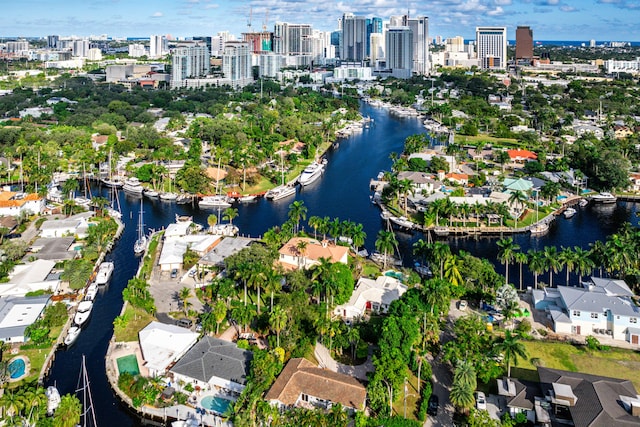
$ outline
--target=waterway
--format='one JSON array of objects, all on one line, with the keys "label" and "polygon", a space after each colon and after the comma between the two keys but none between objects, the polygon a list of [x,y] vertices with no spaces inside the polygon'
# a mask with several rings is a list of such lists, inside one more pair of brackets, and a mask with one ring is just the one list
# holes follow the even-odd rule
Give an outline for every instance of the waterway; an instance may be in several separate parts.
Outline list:
[{"label": "waterway", "polygon": [[[399,118],[389,115],[386,110],[363,105],[362,114],[373,119],[373,125],[346,139],[341,140],[338,148],[327,153],[328,165],[322,178],[301,190],[293,197],[274,202],[262,199],[253,203],[237,206],[239,215],[234,221],[242,234],[258,237],[270,228],[286,221],[289,204],[294,200],[302,200],[308,209],[307,218],[316,215],[361,223],[367,235],[365,246],[370,252],[374,249],[377,232],[385,227],[380,218],[378,208],[370,202],[369,181],[381,171],[391,168],[390,152],[401,153],[406,136],[424,132],[421,121],[414,118]],[[76,388],[82,354],[86,355],[88,374],[90,379],[95,412],[100,425],[137,426],[139,422],[117,401],[110,388],[106,377],[104,358],[113,329],[112,322],[120,312],[123,303],[121,294],[129,279],[135,275],[140,262],[133,253],[140,199],[127,196],[121,193],[120,198],[126,228],[122,237],[107,258],[115,262],[116,268],[110,285],[99,293],[89,324],[70,349],[58,351],[46,385],[56,384],[61,393],[73,393]],[[619,203],[609,208],[586,207],[571,219],[558,218],[546,236],[532,237],[526,233],[513,237],[525,252],[529,248],[541,249],[551,244],[559,247],[579,246],[587,249],[590,242],[604,239],[627,220],[637,225],[636,204]],[[213,211],[190,206],[144,199],[144,219],[149,228],[162,229],[175,220],[175,215],[192,215],[196,222],[206,226],[206,219]],[[478,256],[495,260],[497,252],[496,239],[454,238],[448,240],[453,251],[464,250]],[[398,233],[399,247],[406,266],[412,264],[411,245],[424,236],[420,234]],[[496,270],[502,273],[502,266],[498,264]],[[526,279],[530,284],[532,279],[529,275]]]}]

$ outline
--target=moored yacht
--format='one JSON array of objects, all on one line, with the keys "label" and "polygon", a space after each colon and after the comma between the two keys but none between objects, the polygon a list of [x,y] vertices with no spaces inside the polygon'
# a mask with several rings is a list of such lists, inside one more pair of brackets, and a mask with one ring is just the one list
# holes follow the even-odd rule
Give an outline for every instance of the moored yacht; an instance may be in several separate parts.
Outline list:
[{"label": "moored yacht", "polygon": [[278,200],[294,195],[296,192],[296,187],[292,185],[282,185],[274,188],[270,190],[266,193],[265,197],[274,201]]},{"label": "moored yacht", "polygon": [[231,206],[231,201],[227,196],[223,195],[215,195],[211,196],[205,196],[200,200],[198,204],[200,208],[227,208]]},{"label": "moored yacht", "polygon": [[577,212],[577,211],[575,208],[569,207],[563,212],[564,217],[568,219],[569,218],[573,217]]},{"label": "moored yacht", "polygon": [[79,326],[81,326],[86,323],[90,316],[92,311],[93,305],[93,301],[84,300],[79,303],[77,312],[74,317],[74,323]]},{"label": "moored yacht", "polygon": [[111,277],[114,270],[114,262],[102,262],[100,266],[96,276],[95,283],[100,286],[102,285],[106,285],[109,281]]},{"label": "moored yacht", "polygon": [[305,167],[298,179],[301,186],[306,186],[316,181],[322,174],[324,170],[324,165],[315,161]]},{"label": "moored yacht", "polygon": [[85,292],[85,297],[83,298],[87,301],[93,301],[97,295],[98,289],[98,285],[94,282],[92,282],[87,288]]},{"label": "moored yacht", "polygon": [[154,198],[159,196],[159,192],[155,190],[151,189],[144,189],[143,191],[143,195],[150,198]]},{"label": "moored yacht", "polygon": [[415,224],[407,218],[403,216],[399,217],[391,216],[388,219],[394,224],[402,228],[411,229],[415,228]]},{"label": "moored yacht", "polygon": [[76,325],[72,325],[69,329],[64,339],[64,344],[68,347],[72,345],[76,340],[81,332],[81,328]]},{"label": "moored yacht", "polygon": [[124,184],[122,188],[125,193],[136,195],[140,195],[143,193],[144,189],[141,184],[138,178],[136,177],[131,177],[127,179],[126,179]]},{"label": "moored yacht", "polygon": [[165,193],[160,193],[159,198],[163,201],[173,201],[177,199],[177,194],[172,192],[163,192]]},{"label": "moored yacht", "polygon": [[601,193],[591,196],[589,199],[595,203],[600,203],[604,204],[615,203],[617,200],[616,196],[609,192],[601,192]]}]

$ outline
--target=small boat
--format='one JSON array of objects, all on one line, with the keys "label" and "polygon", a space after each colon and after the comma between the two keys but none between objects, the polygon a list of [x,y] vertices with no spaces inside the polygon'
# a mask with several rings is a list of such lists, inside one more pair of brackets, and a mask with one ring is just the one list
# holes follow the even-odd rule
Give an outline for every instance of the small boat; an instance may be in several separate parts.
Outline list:
[{"label": "small boat", "polygon": [[238,227],[232,224],[217,224],[210,228],[212,234],[225,236],[229,236],[229,237],[237,235],[239,231]]},{"label": "small boat", "polygon": [[105,285],[108,283],[112,275],[115,266],[113,262],[103,262],[100,266],[96,276],[95,283],[100,286]]},{"label": "small boat", "polygon": [[434,275],[429,267],[429,266],[418,263],[415,263],[414,268],[415,271],[420,275],[424,277],[431,277]]},{"label": "small boat", "polygon": [[177,199],[178,195],[175,193],[170,192],[166,192],[164,193],[160,193],[159,198],[164,201],[173,201]]},{"label": "small boat", "polygon": [[530,231],[532,235],[541,235],[547,233],[549,230],[549,224],[546,222],[540,222],[531,226]]},{"label": "small boat", "polygon": [[112,218],[119,219],[123,218],[122,217],[122,213],[119,211],[113,208],[110,207],[106,209],[107,214]]},{"label": "small boat", "polygon": [[91,203],[91,200],[85,197],[77,197],[73,199],[73,200],[76,205],[88,208]]},{"label": "small boat", "polygon": [[311,184],[319,179],[322,174],[324,170],[324,165],[315,161],[305,167],[298,179],[298,181],[303,187]]},{"label": "small boat", "polygon": [[383,220],[387,220],[391,218],[393,215],[388,211],[384,209],[381,212],[380,216]]},{"label": "small boat", "polygon": [[137,234],[137,238],[134,244],[133,250],[136,255],[139,255],[145,252],[147,248],[148,240],[144,230],[143,213],[143,205],[141,199],[141,204],[139,213],[139,217]]},{"label": "small boat", "polygon": [[144,188],[137,177],[131,177],[126,179],[122,188],[125,193],[133,195],[142,195]]},{"label": "small boat", "polygon": [[436,226],[433,228],[433,232],[438,236],[442,236],[443,237],[448,236],[450,231],[448,227],[446,226]]},{"label": "small boat", "polygon": [[150,198],[154,198],[159,196],[159,192],[152,189],[144,189],[143,191],[143,195]]},{"label": "small boat", "polygon": [[589,199],[595,203],[607,204],[616,203],[617,199],[616,196],[611,193],[607,192],[601,192],[601,193],[591,196]]},{"label": "small boat", "polygon": [[265,197],[274,201],[282,199],[296,194],[296,187],[291,185],[281,185],[270,190],[266,193]]},{"label": "small boat", "polygon": [[76,340],[81,332],[81,328],[76,325],[72,325],[69,329],[64,339],[64,344],[68,347],[72,345]]},{"label": "small boat", "polygon": [[98,286],[96,282],[92,282],[87,288],[85,292],[85,295],[84,300],[89,301],[93,301],[97,295],[98,290]]},{"label": "small boat", "polygon": [[47,398],[47,414],[51,416],[55,411],[58,407],[61,401],[61,397],[58,390],[55,386],[50,386],[46,388],[45,394]]},{"label": "small boat", "polygon": [[190,194],[181,194],[176,196],[176,203],[179,204],[187,204],[192,202],[193,200],[193,196]]},{"label": "small boat", "polygon": [[211,196],[206,196],[201,199],[198,204],[200,208],[226,208],[231,207],[231,201],[227,196],[223,195],[215,195]]},{"label": "small boat", "polygon": [[102,185],[103,185],[109,188],[122,188],[124,184],[124,182],[117,177],[112,177],[114,178],[110,178],[102,179],[101,181]]},{"label": "small boat", "polygon": [[188,215],[180,215],[176,214],[175,217],[175,221],[176,223],[183,222],[193,222],[193,217]]},{"label": "small boat", "polygon": [[569,218],[573,217],[577,212],[577,211],[575,208],[569,207],[563,212],[564,217],[568,219]]},{"label": "small boat", "polygon": [[392,216],[388,218],[392,223],[402,228],[411,229],[415,228],[415,224],[407,218],[403,216],[399,217]]},{"label": "small boat", "polygon": [[374,262],[380,264],[385,264],[385,260],[387,265],[401,266],[402,265],[402,261],[390,255],[386,255],[386,256],[383,254],[378,252],[374,252],[368,257]]},{"label": "small boat", "polygon": [[580,207],[586,207],[588,205],[589,201],[587,199],[581,198],[583,199],[580,199],[579,203],[578,203]]},{"label": "small boat", "polygon": [[256,200],[258,196],[254,195],[243,195],[245,196],[240,196],[238,199],[239,202],[244,203],[252,202]]},{"label": "small boat", "polygon": [[79,326],[81,326],[86,323],[90,316],[92,311],[93,306],[93,302],[85,300],[79,303],[77,312],[74,317],[74,323]]}]

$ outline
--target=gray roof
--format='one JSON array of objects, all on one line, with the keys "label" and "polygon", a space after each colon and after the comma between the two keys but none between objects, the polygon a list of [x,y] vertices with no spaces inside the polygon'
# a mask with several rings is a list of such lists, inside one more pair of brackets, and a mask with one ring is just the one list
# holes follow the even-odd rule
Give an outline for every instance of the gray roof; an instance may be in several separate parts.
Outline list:
[{"label": "gray roof", "polygon": [[631,381],[627,380],[611,378],[581,373],[538,367],[541,388],[544,396],[549,396],[553,389],[553,383],[569,385],[573,393],[577,397],[576,404],[569,409],[575,427],[616,426],[636,426],[640,425],[640,419],[629,414],[619,402],[620,396],[631,396],[635,397],[637,393]]},{"label": "gray roof", "polygon": [[203,256],[199,262],[203,264],[222,266],[224,265],[224,261],[227,257],[236,253],[253,243],[254,239],[242,237],[225,237],[209,252]]},{"label": "gray roof", "polygon": [[69,237],[49,238],[38,238],[31,246],[35,251],[37,248],[37,252],[28,254],[25,258],[26,259],[33,257],[37,259],[41,259],[57,261],[72,259],[77,254],[73,251],[68,250],[76,239],[70,235]]},{"label": "gray roof", "polygon": [[624,280],[616,280],[607,278],[603,278],[591,277],[590,280],[596,286],[591,291],[596,291],[604,293],[610,295],[623,296],[627,296],[632,297],[634,294]]},{"label": "gray roof", "polygon": [[523,409],[534,410],[535,397],[541,395],[539,384],[532,382],[509,378],[497,379],[499,394],[506,397],[507,407]]},{"label": "gray roof", "polygon": [[[23,336],[27,327],[31,325],[40,314],[50,299],[48,295],[33,297],[18,297],[12,296],[0,298],[0,340],[8,339],[12,337]],[[24,306],[20,313],[16,313],[15,306]]]},{"label": "gray roof", "polygon": [[231,381],[242,385],[246,385],[253,353],[247,350],[239,349],[235,343],[207,336],[205,336],[188,351],[174,366],[171,371],[183,375],[205,382],[209,382],[211,378],[216,377]]},{"label": "gray roof", "polygon": [[557,288],[561,295],[567,310],[575,310],[589,312],[601,313],[608,309],[615,315],[619,315],[633,317],[640,317],[640,309],[627,297],[622,297],[610,295],[600,292],[593,292],[586,289],[576,288],[564,286],[558,286]]}]

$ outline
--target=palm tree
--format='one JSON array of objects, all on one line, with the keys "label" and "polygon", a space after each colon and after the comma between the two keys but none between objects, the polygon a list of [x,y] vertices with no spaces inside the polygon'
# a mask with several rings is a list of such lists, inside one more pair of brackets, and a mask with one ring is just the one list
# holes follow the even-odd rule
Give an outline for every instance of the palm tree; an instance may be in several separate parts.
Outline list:
[{"label": "palm tree", "polygon": [[292,220],[296,223],[295,232],[297,234],[299,230],[299,225],[301,220],[306,220],[307,209],[303,201],[297,201],[292,202],[289,206],[288,218]]},{"label": "palm tree", "polygon": [[79,424],[82,412],[82,405],[79,399],[73,395],[67,394],[62,397],[59,405],[55,412],[53,423],[53,427],[74,427]]},{"label": "palm tree", "polygon": [[317,238],[317,234],[318,228],[320,228],[323,219],[321,217],[317,216],[311,216],[308,221],[308,225],[314,229],[314,238],[318,239]]},{"label": "palm tree", "polygon": [[438,307],[438,312],[436,314],[438,318],[442,315],[443,310],[441,309],[448,307],[451,296],[451,287],[448,282],[442,279],[431,279],[426,281],[422,290],[422,294],[428,307],[430,307],[430,311],[431,315],[434,315],[434,309]]},{"label": "palm tree", "polygon": [[375,243],[376,250],[384,254],[383,269],[387,269],[386,268],[387,257],[390,251],[392,254],[397,243],[394,233],[391,231],[380,230],[378,233],[378,237]]},{"label": "palm tree", "polygon": [[296,251],[298,255],[298,268],[304,267],[305,263],[306,248],[307,248],[309,242],[306,240],[299,240],[296,245]]},{"label": "palm tree", "polygon": [[277,340],[277,347],[281,346],[280,345],[280,333],[286,326],[288,320],[288,316],[285,310],[281,306],[276,305],[273,310],[269,317],[269,321],[272,329],[276,332]]},{"label": "palm tree", "polygon": [[217,300],[212,309],[212,311],[216,324],[216,336],[219,332],[219,327],[222,322],[225,318],[227,314],[227,308],[226,304],[224,300]]},{"label": "palm tree", "polygon": [[504,339],[499,343],[496,344],[496,349],[503,354],[507,367],[507,377],[510,377],[511,362],[517,363],[519,357],[526,358],[527,356],[527,352],[525,346],[520,340],[520,336],[516,334],[512,334],[510,330],[506,330]]},{"label": "palm tree", "polygon": [[528,257],[526,253],[522,252],[516,252],[514,255],[514,261],[518,263],[519,265],[519,286],[520,284],[519,288],[522,292],[523,288],[523,264],[527,263],[529,258]]},{"label": "palm tree", "polygon": [[507,237],[509,238],[504,238],[497,241],[497,244],[500,249],[498,253],[498,259],[505,264],[505,284],[509,284],[508,274],[508,270],[510,262],[514,259],[515,252],[521,248],[517,243],[515,243],[511,237]]},{"label": "palm tree", "polygon": [[352,243],[356,251],[357,252],[361,246],[365,243],[366,237],[366,233],[363,229],[363,224],[356,224],[353,228],[351,233]]},{"label": "palm tree", "polygon": [[227,208],[226,208],[223,214],[223,218],[224,220],[228,220],[231,224],[233,223],[233,219],[237,217],[238,215],[238,209],[231,207]]},{"label": "palm tree", "polygon": [[444,266],[444,278],[451,283],[452,287],[456,288],[462,285],[463,279],[461,274],[461,270],[463,266],[463,260],[457,255],[450,255],[445,259]]},{"label": "palm tree", "polygon": [[566,248],[562,247],[560,252],[558,255],[560,263],[565,264],[566,274],[566,278],[565,285],[569,287],[569,276],[574,268],[577,261],[575,254],[571,248],[569,247]]},{"label": "palm tree", "polygon": [[561,266],[560,260],[558,258],[558,252],[556,246],[548,246],[550,247],[545,247],[544,252],[545,267],[549,272],[549,286],[552,287],[553,285],[553,274],[558,272],[560,270]]},{"label": "palm tree", "polygon": [[352,353],[351,356],[353,361],[355,362],[357,345],[360,340],[360,334],[358,328],[357,328],[352,325],[351,325],[348,330],[346,335],[349,342],[351,346]]},{"label": "palm tree", "polygon": [[191,304],[188,300],[192,297],[191,289],[188,287],[183,287],[179,292],[178,296],[182,304],[185,315],[186,316],[188,312],[188,308],[192,305]]},{"label": "palm tree", "polygon": [[514,228],[517,228],[517,223],[518,219],[521,214],[521,210],[524,206],[528,198],[527,194],[520,190],[515,190],[509,195],[508,201],[511,205],[515,205],[517,211],[515,217],[515,224]]},{"label": "palm tree", "polygon": [[407,195],[412,192],[412,181],[408,179],[403,179],[398,181],[397,188],[399,194],[400,192],[403,196],[403,211],[406,216],[407,212]]},{"label": "palm tree", "polygon": [[543,252],[530,249],[527,253],[528,259],[528,266],[529,270],[533,273],[534,277],[534,285],[537,290],[538,286],[538,276],[545,271],[545,261]]},{"label": "palm tree", "polygon": [[444,278],[444,263],[447,258],[451,255],[450,247],[446,243],[440,242],[435,242],[431,244],[431,258],[440,265],[440,279]]},{"label": "palm tree", "polygon": [[423,240],[424,239],[420,239],[414,243],[413,246],[413,254],[422,259],[422,263],[426,265],[426,260],[430,250],[430,244]]},{"label": "palm tree", "polygon": [[216,215],[214,214],[210,214],[207,218],[207,222],[211,231],[216,224],[218,219]]},{"label": "palm tree", "polygon": [[576,246],[574,247],[575,261],[575,269],[579,276],[578,284],[582,283],[582,277],[592,271],[594,266],[593,260],[589,256],[589,251],[583,249],[580,247]]},{"label": "palm tree", "polygon": [[24,403],[21,395],[19,391],[7,389],[4,393],[0,400],[0,404],[4,411],[5,416],[9,416],[12,420],[16,416],[18,416],[24,407]]},{"label": "palm tree", "polygon": [[470,387],[473,390],[475,390],[477,386],[477,378],[475,369],[472,362],[466,360],[462,360],[457,363],[454,373],[453,382]]},{"label": "palm tree", "polygon": [[266,269],[270,268],[257,263],[252,263],[250,270],[250,274],[248,278],[247,283],[250,287],[257,289],[257,314],[260,315],[261,313],[260,307],[261,305],[261,289],[266,280]]}]

